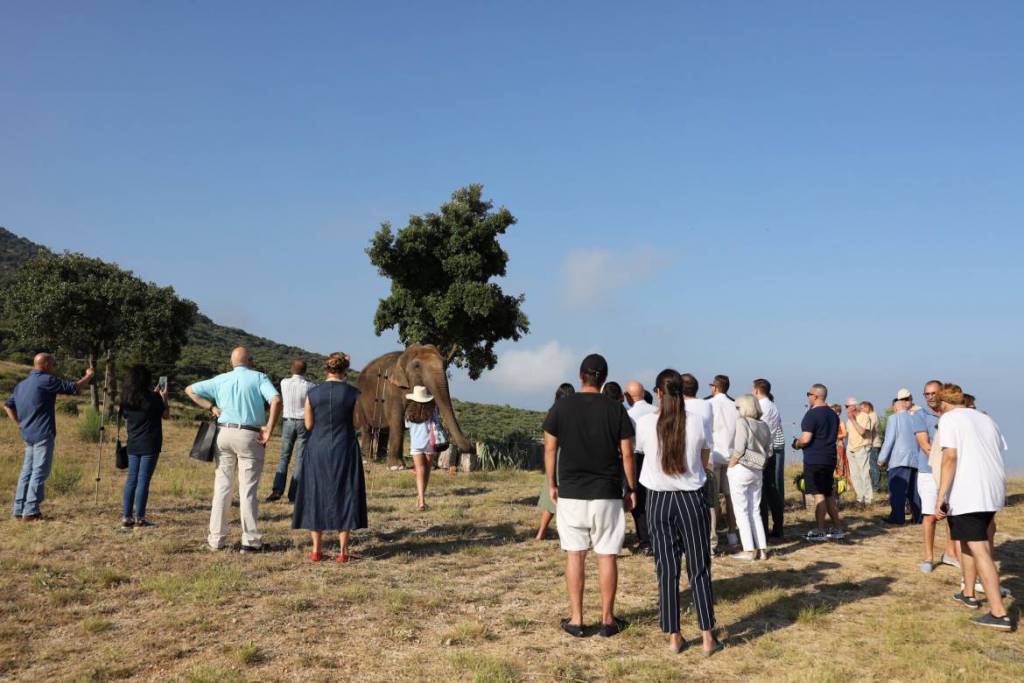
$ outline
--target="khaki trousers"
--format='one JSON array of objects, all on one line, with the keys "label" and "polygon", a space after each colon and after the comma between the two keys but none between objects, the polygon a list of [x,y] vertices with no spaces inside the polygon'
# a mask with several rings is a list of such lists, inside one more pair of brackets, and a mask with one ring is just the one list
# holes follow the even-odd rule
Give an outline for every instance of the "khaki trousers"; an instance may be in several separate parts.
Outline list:
[{"label": "khaki trousers", "polygon": [[869,504],[873,502],[874,488],[872,484],[870,464],[871,448],[864,448],[856,451],[851,451],[847,453],[850,470],[851,482],[857,497],[858,502]]},{"label": "khaki trousers", "polygon": [[243,546],[257,547],[261,546],[261,537],[257,527],[258,505],[258,486],[264,463],[265,447],[257,443],[258,432],[246,430],[225,428],[218,431],[215,457],[216,467],[208,541],[212,548],[223,548],[227,534],[236,467],[238,472],[238,483]]}]

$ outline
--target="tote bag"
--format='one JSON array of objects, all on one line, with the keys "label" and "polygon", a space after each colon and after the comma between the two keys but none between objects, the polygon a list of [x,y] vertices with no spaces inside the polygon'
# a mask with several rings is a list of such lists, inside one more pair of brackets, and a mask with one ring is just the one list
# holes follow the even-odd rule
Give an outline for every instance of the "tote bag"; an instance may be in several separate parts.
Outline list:
[{"label": "tote bag", "polygon": [[198,430],[190,452],[190,457],[203,462],[213,462],[218,428],[216,422],[204,422],[199,423]]}]

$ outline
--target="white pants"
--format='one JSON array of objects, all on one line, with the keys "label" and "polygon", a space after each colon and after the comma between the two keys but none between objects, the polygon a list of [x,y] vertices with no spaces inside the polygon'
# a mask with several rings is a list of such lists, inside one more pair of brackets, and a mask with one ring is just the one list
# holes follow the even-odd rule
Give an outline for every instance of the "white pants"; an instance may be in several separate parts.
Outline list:
[{"label": "white pants", "polygon": [[218,431],[215,458],[216,468],[208,541],[212,548],[222,548],[227,537],[236,466],[238,473],[242,545],[258,548],[261,544],[261,537],[257,527],[258,503],[258,486],[264,462],[265,447],[257,443],[258,432],[238,429],[222,429]]},{"label": "white pants", "polygon": [[743,549],[748,552],[767,548],[766,537],[759,510],[763,480],[762,472],[739,464],[729,469],[729,492]]},{"label": "white pants", "polygon": [[873,500],[874,488],[872,484],[870,466],[871,448],[864,448],[856,451],[849,451],[847,455],[852,483],[858,502],[871,504]]}]

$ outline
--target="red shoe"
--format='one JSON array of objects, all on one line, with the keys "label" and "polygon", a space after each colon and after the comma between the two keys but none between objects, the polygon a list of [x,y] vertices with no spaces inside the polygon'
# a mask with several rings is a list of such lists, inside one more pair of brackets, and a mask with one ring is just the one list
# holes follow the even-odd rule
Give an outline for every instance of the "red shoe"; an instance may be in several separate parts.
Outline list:
[{"label": "red shoe", "polygon": [[308,555],[309,560],[313,562],[320,562],[323,558],[321,552],[310,552]]},{"label": "red shoe", "polygon": [[357,561],[363,559],[361,555],[349,552],[348,554],[339,553],[336,558],[336,562],[341,563],[345,563]]}]

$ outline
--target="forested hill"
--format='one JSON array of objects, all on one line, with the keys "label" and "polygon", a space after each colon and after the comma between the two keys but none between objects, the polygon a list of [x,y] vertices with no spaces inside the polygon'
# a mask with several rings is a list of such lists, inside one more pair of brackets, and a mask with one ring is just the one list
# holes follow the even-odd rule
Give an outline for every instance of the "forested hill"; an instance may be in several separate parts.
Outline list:
[{"label": "forested hill", "polygon": [[[229,369],[229,355],[234,346],[243,345],[251,350],[260,369],[277,378],[287,375],[291,359],[298,357],[306,358],[314,375],[318,373],[324,356],[297,347],[280,344],[239,329],[219,325],[200,313],[190,335],[189,342],[184,348],[175,373],[174,384],[181,388],[191,382]],[[11,278],[22,263],[47,247],[32,242],[0,226],[0,287]],[[18,348],[0,321],[0,356],[13,362],[27,362],[32,349]]]},{"label": "forested hill", "polygon": [[[320,377],[323,356],[298,347],[281,344],[239,329],[219,325],[200,313],[178,361],[172,382],[178,390],[192,382],[228,370],[230,352],[235,346],[242,345],[252,350],[258,368],[277,379],[287,376],[292,358],[301,357],[309,362],[310,376]],[[515,435],[539,436],[543,413],[504,406],[456,402],[456,411],[467,435],[477,439],[495,438],[502,439]],[[5,282],[11,278],[22,263],[45,248],[0,227],[0,293]],[[35,349],[19,348],[0,320],[0,358],[22,364],[28,363]]]},{"label": "forested hill", "polygon": [[0,225],[0,285],[7,281],[14,273],[21,264],[45,248],[15,234]]}]

